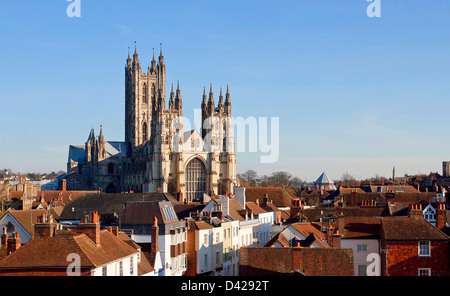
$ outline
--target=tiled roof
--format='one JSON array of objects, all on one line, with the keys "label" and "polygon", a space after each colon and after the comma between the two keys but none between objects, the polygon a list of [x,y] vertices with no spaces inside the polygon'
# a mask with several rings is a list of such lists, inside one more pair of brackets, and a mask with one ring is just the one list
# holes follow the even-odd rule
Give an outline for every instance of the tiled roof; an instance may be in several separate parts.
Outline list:
[{"label": "tiled roof", "polygon": [[37,218],[43,214],[47,214],[48,212],[44,209],[38,209],[36,210],[8,210],[6,214],[9,214],[14,217],[14,218],[29,234],[33,235],[34,231],[33,226],[33,224],[37,223]]},{"label": "tiled roof", "polygon": [[240,204],[233,198],[229,198],[229,217],[234,221],[245,221],[245,215],[243,216],[239,213],[244,210]]},{"label": "tiled roof", "polygon": [[39,191],[38,190],[36,199],[41,201],[41,197],[47,203],[54,201],[61,200],[66,204],[86,194],[96,194],[99,192],[95,191],[65,191],[57,190],[55,191]]},{"label": "tiled roof", "polygon": [[172,223],[179,222],[179,220],[175,212],[171,203],[166,201],[161,202],[130,202],[126,203],[124,211],[122,215],[122,219],[121,223],[124,225],[153,225],[155,216],[160,224],[168,224]]},{"label": "tiled roof", "polygon": [[319,244],[322,248],[330,248],[327,244],[323,242],[321,238],[314,233],[312,233],[307,237],[300,243],[302,247],[309,247],[315,243]]},{"label": "tiled roof", "polygon": [[389,216],[389,211],[387,208],[373,207],[362,208],[358,207],[331,208],[324,208],[310,208],[301,210],[300,213],[307,217],[307,222],[319,222],[321,218],[327,217],[334,214],[334,215],[339,216],[342,211],[345,217],[372,217]]},{"label": "tiled roof", "polygon": [[380,233],[381,217],[349,217],[344,219],[344,228],[343,239],[380,239]]},{"label": "tiled roof", "polygon": [[[129,202],[152,201],[169,201],[174,205],[179,204],[179,202],[170,195],[165,193],[132,193],[134,194],[126,193],[102,193],[98,194],[86,194],[78,198],[67,204],[60,216],[60,220],[78,220],[83,219],[85,214],[94,211],[98,211],[99,215],[115,213],[120,216],[123,212],[124,209],[123,204]],[[74,211],[71,211],[73,207]]]},{"label": "tiled roof", "polygon": [[274,246],[277,242],[281,244],[284,247],[290,247],[290,244],[289,239],[287,239],[281,232],[276,235],[263,246],[266,247],[270,247]]},{"label": "tiled roof", "polygon": [[182,204],[178,205],[174,205],[174,209],[179,219],[182,219],[190,217],[190,213],[197,212],[197,211],[201,212],[204,208],[207,205],[201,204],[192,204],[184,205],[186,204]]},{"label": "tiled roof", "polygon": [[246,197],[246,201],[256,202],[256,200],[262,201],[265,195],[268,194],[268,200],[273,202],[277,207],[289,207],[291,204],[291,200],[294,198],[285,191],[282,187],[246,187],[245,193]]},{"label": "tiled roof", "polygon": [[193,223],[196,229],[196,230],[200,230],[211,229],[215,227],[210,224],[209,224],[204,221],[196,221]]},{"label": "tiled roof", "polygon": [[257,203],[251,202],[246,202],[245,205],[247,210],[252,210],[252,213],[255,215],[263,214],[268,212],[266,211],[256,204]]},{"label": "tiled roof", "polygon": [[240,249],[240,276],[260,276],[291,275],[297,271],[306,276],[354,276],[353,251],[350,249],[326,248],[258,248],[254,247],[250,248],[245,247]]},{"label": "tiled roof", "polygon": [[428,240],[449,240],[449,237],[432,225],[427,221],[421,217],[416,219],[402,216],[400,217],[385,217],[381,218],[382,234],[386,240],[399,240],[403,241]]},{"label": "tiled roof", "polygon": [[309,236],[312,232],[314,234],[321,239],[326,239],[326,235],[310,223],[306,222],[307,223],[295,223],[291,225],[290,226],[300,233],[305,237]]},{"label": "tiled roof", "polygon": [[100,230],[100,236],[101,245],[98,248],[93,241],[84,234],[60,234],[53,237],[39,238],[34,238],[29,242],[21,247],[12,254],[0,261],[0,270],[4,268],[19,268],[46,267],[51,268],[60,267],[66,267],[72,262],[67,260],[67,256],[72,253],[80,255],[80,266],[94,268],[133,254],[138,251],[126,243],[119,239],[107,230]]}]

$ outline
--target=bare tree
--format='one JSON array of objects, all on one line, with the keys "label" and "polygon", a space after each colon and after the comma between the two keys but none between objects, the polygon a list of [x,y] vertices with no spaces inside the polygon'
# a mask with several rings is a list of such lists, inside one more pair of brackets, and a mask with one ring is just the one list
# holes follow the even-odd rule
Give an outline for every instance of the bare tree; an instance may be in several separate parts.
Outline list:
[{"label": "bare tree", "polygon": [[258,175],[256,171],[252,170],[248,170],[242,174],[239,174],[239,177],[244,180],[248,182],[250,186],[255,186],[258,178]]},{"label": "bare tree", "polygon": [[355,178],[348,172],[346,172],[342,175],[341,179],[342,183],[348,187],[352,181],[355,181]]}]

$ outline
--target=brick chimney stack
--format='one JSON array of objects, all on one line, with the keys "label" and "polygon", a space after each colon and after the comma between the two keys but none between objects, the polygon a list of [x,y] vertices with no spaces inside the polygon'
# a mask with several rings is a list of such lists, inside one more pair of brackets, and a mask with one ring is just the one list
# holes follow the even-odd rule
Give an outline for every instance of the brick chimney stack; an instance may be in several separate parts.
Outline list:
[{"label": "brick chimney stack", "polygon": [[338,219],[337,223],[338,225],[338,229],[341,234],[344,234],[345,222],[345,217],[343,212],[341,212]]},{"label": "brick chimney stack", "polygon": [[62,191],[66,191],[67,189],[67,181],[66,179],[62,179],[61,184],[61,189]]},{"label": "brick chimney stack", "polygon": [[35,224],[34,229],[34,237],[42,238],[45,237],[53,237],[55,234],[56,225],[53,222],[53,217],[52,215],[48,216],[47,214],[42,214],[42,215],[38,217],[38,222]]},{"label": "brick chimney stack", "polygon": [[356,207],[358,205],[357,198],[357,194],[356,190],[352,190],[351,193],[351,205],[352,207]]},{"label": "brick chimney stack", "polygon": [[416,219],[423,218],[422,204],[413,204],[411,205],[410,206],[409,213],[409,217],[412,218]]},{"label": "brick chimney stack", "polygon": [[6,249],[7,247],[7,241],[9,237],[7,232],[7,228],[5,226],[3,229],[3,232],[1,236],[1,249]]},{"label": "brick chimney stack", "polygon": [[267,206],[268,200],[269,202],[269,198],[268,194],[265,194],[262,201],[261,206],[263,207]]},{"label": "brick chimney stack", "polygon": [[108,226],[110,227],[106,227],[106,231],[107,230],[113,234],[114,236],[118,237],[119,230],[118,226]]},{"label": "brick chimney stack", "polygon": [[335,248],[340,248],[341,246],[341,232],[338,230],[336,230],[332,235],[332,247]]},{"label": "brick chimney stack", "polygon": [[21,240],[18,232],[14,232],[12,237],[8,238],[7,243],[7,255],[9,255],[15,252],[15,251],[21,247]]},{"label": "brick chimney stack", "polygon": [[438,206],[438,208],[436,212],[436,227],[441,230],[445,228],[446,226],[447,221],[446,216],[446,211],[445,204],[443,203],[439,203]]},{"label": "brick chimney stack", "polygon": [[154,221],[151,232],[151,253],[153,254],[157,254],[155,253],[159,252],[159,230],[157,217],[154,217]]},{"label": "brick chimney stack", "polygon": [[93,212],[92,215],[92,223],[79,223],[77,226],[77,233],[81,233],[86,235],[98,246],[100,246],[100,226],[98,212]]}]

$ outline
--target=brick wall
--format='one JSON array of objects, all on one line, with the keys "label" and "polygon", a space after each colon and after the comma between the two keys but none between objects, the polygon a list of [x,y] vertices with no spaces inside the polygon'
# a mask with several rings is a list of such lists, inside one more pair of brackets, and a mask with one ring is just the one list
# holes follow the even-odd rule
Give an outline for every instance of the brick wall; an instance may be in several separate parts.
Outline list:
[{"label": "brick wall", "polygon": [[447,241],[431,241],[431,256],[425,257],[418,256],[418,241],[389,241],[385,243],[388,250],[387,257],[387,271],[389,276],[418,276],[418,268],[431,268],[432,276],[449,276],[449,247]]}]

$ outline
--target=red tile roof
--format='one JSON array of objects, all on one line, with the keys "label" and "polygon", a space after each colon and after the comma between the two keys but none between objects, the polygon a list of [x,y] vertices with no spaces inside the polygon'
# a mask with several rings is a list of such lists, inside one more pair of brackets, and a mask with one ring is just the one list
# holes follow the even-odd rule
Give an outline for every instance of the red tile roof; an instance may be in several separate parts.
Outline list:
[{"label": "red tile roof", "polygon": [[66,260],[69,254],[74,253],[80,255],[80,266],[85,267],[94,268],[131,255],[137,252],[137,250],[118,238],[107,230],[100,230],[100,240],[101,244],[98,248],[95,243],[84,234],[74,234],[70,233],[64,234],[59,234],[53,237],[36,237],[0,262],[0,272],[13,268],[33,268],[37,267],[44,268],[67,268],[71,262]]},{"label": "red tile roof", "polygon": [[344,220],[344,228],[343,239],[380,239],[380,234],[381,218],[379,217],[345,217]]},{"label": "red tile roof", "polygon": [[281,187],[246,187],[245,193],[246,197],[246,201],[256,202],[256,200],[262,201],[265,195],[268,194],[268,200],[273,202],[277,207],[289,207],[293,198],[288,192]]},{"label": "red tile roof", "polygon": [[260,214],[267,213],[267,211],[266,211],[256,204],[257,203],[251,202],[246,202],[245,205],[247,210],[251,210],[254,215],[258,215]]},{"label": "red tile roof", "polygon": [[381,218],[382,234],[385,240],[398,240],[405,241],[428,240],[449,240],[450,238],[444,233],[432,225],[422,217],[416,218],[412,218],[401,216],[399,217],[385,217]]},{"label": "red tile roof", "polygon": [[9,209],[5,214],[5,215],[10,214],[29,234],[33,235],[34,233],[33,224],[37,223],[38,217],[42,215],[43,214],[48,214],[47,210],[43,209],[31,210],[17,210]]},{"label": "red tile roof", "polygon": [[257,247],[247,248],[245,247],[240,249],[240,276],[262,276],[291,275],[296,272],[306,276],[354,276],[353,251],[350,249],[326,248],[255,248]]}]

